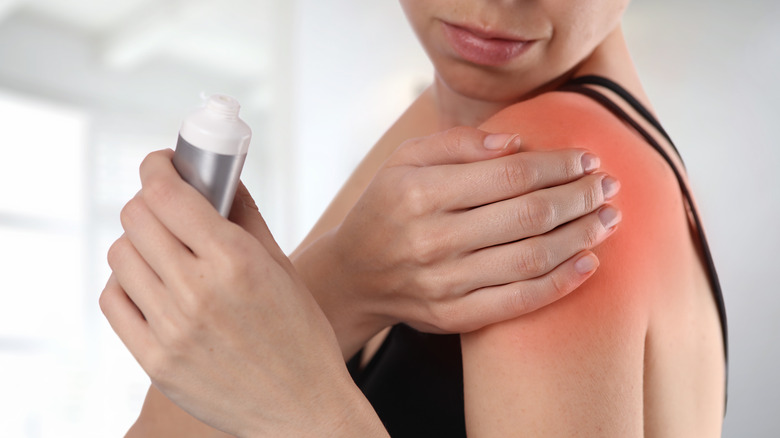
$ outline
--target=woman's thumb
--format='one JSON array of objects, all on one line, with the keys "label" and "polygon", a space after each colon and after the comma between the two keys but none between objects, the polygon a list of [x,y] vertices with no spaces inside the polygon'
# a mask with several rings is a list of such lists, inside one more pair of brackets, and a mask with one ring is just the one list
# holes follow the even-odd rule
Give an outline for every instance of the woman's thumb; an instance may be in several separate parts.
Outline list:
[{"label": "woman's thumb", "polygon": [[279,256],[286,258],[282,251],[273,237],[254,200],[248,190],[242,182],[239,183],[228,219],[238,225],[257,239],[274,257]]},{"label": "woman's thumb", "polygon": [[395,159],[403,164],[411,164],[419,166],[428,166],[469,163],[495,158],[520,151],[521,141],[519,134],[492,133],[469,127],[457,127],[423,138],[416,139],[407,142],[398,149],[398,153]]}]

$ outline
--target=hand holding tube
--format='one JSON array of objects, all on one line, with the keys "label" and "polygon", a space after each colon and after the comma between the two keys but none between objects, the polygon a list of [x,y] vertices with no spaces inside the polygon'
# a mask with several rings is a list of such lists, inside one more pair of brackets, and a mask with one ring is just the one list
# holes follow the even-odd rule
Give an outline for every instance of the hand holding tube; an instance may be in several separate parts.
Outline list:
[{"label": "hand holding tube", "polygon": [[101,296],[100,305],[115,331],[151,378],[154,385],[180,407],[207,424],[237,436],[311,436],[317,434],[336,436],[386,436],[378,419],[348,375],[332,328],[284,254],[277,246],[245,189],[241,186],[231,213],[232,223],[224,219],[194,189],[179,178],[171,163],[171,150],[150,154],[141,166],[142,191],[123,208],[121,216],[125,234],[112,245],[108,258],[113,273]]}]

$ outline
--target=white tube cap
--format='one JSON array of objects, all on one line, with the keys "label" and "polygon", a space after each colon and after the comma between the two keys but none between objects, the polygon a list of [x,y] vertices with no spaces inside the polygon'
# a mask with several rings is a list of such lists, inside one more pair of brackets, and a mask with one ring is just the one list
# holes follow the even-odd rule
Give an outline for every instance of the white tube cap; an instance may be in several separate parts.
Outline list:
[{"label": "white tube cap", "polygon": [[204,106],[192,112],[184,119],[179,133],[183,139],[197,148],[219,154],[228,155],[246,155],[251,137],[251,130],[247,124],[238,117],[240,105],[236,99],[227,95],[215,94],[208,98]]}]

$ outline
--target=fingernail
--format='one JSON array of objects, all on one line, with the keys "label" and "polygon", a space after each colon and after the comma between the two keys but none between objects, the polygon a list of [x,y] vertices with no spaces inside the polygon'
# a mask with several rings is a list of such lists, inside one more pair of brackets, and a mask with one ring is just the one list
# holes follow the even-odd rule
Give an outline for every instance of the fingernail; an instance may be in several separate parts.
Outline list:
[{"label": "fingernail", "polygon": [[622,220],[622,213],[617,209],[608,205],[601,208],[598,213],[599,218],[605,229],[608,230],[612,229],[615,226]]},{"label": "fingernail", "polygon": [[591,153],[584,153],[581,159],[582,163],[582,167],[585,173],[590,173],[594,171],[600,167],[600,161],[599,157]]},{"label": "fingernail", "polygon": [[500,150],[504,149],[508,146],[517,138],[518,146],[519,144],[519,134],[491,134],[486,136],[483,144],[486,149],[491,150]]},{"label": "fingernail", "polygon": [[598,259],[594,254],[590,253],[575,261],[574,268],[581,275],[587,274],[593,271],[597,268],[599,264]]},{"label": "fingernail", "polygon": [[606,176],[601,180],[604,199],[609,200],[613,198],[618,192],[620,188],[620,182],[614,178],[610,176]]}]

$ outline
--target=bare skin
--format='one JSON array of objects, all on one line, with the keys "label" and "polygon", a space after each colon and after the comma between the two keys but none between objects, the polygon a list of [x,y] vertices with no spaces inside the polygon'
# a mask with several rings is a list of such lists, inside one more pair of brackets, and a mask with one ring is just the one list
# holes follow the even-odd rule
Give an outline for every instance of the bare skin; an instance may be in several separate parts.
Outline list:
[{"label": "bare skin", "polygon": [[[132,334],[132,330],[123,330],[121,325],[114,322],[120,318],[123,311],[117,311],[115,308],[118,302],[126,306],[130,302],[120,299],[123,294],[120,288],[129,287],[128,294],[134,302],[138,303],[139,308],[144,315],[151,309],[156,312],[159,309],[163,309],[176,306],[175,301],[166,303],[163,297],[166,294],[175,296],[180,296],[185,299],[184,303],[177,305],[189,308],[193,305],[189,301],[194,297],[208,301],[213,300],[209,296],[211,292],[209,288],[203,289],[199,286],[188,285],[186,281],[182,286],[181,280],[170,282],[165,281],[163,285],[154,284],[133,284],[139,275],[139,271],[156,271],[157,275],[163,278],[167,276],[176,279],[186,278],[192,275],[192,270],[188,268],[183,272],[176,273],[176,264],[185,267],[193,263],[186,260],[176,263],[176,257],[160,257],[159,254],[155,255],[158,251],[152,251],[151,257],[145,254],[140,250],[142,256],[151,266],[147,268],[143,268],[144,262],[137,260],[138,256],[133,254],[133,248],[153,247],[157,245],[155,242],[167,239],[159,236],[154,236],[149,227],[148,223],[155,221],[150,218],[142,220],[130,214],[123,214],[123,223],[127,232],[127,238],[124,237],[115,244],[116,249],[112,249],[109,260],[115,272],[119,281],[110,281],[104,294],[108,299],[104,300],[106,304],[104,310],[112,323],[128,346],[137,356],[142,364],[155,382],[155,376],[161,382],[156,384],[150,391],[145,407],[138,421],[131,431],[131,436],[138,434],[163,433],[163,430],[179,429],[175,422],[192,420],[191,418],[176,411],[178,408],[169,401],[166,405],[165,397],[162,397],[157,390],[159,388],[167,389],[168,398],[171,398],[174,394],[180,398],[189,397],[190,395],[186,395],[182,396],[181,391],[183,391],[187,394],[187,390],[183,388],[177,389],[180,382],[165,382],[170,375],[160,377],[158,373],[168,374],[163,371],[172,363],[171,359],[165,360],[160,364],[158,354],[149,353],[146,347],[141,351],[134,350],[144,343],[138,344],[132,339],[136,336]],[[550,298],[550,293],[544,290],[551,289],[554,294],[558,294],[558,298],[562,295],[576,288],[586,278],[591,275],[597,264],[597,260],[587,266],[585,270],[580,270],[579,274],[572,275],[572,272],[577,271],[574,268],[583,257],[589,260],[591,256],[587,254],[581,257],[573,257],[559,266],[555,266],[556,262],[552,262],[547,266],[541,266],[535,267],[529,266],[516,273],[511,269],[503,270],[498,267],[498,271],[494,273],[486,272],[483,279],[473,278],[469,281],[477,281],[479,286],[483,280],[489,282],[496,281],[502,286],[490,288],[488,292],[472,292],[461,298],[456,294],[453,300],[452,304],[444,304],[450,311],[443,317],[439,317],[434,313],[429,315],[430,309],[435,309],[442,305],[442,299],[449,300],[446,296],[438,299],[439,302],[434,306],[425,304],[425,294],[436,294],[441,285],[434,283],[430,283],[434,288],[429,290],[424,287],[416,286],[412,283],[412,290],[420,290],[424,293],[422,298],[412,294],[412,300],[402,307],[397,304],[404,304],[400,294],[392,294],[385,298],[396,302],[396,307],[401,309],[404,316],[400,316],[406,321],[413,324],[420,324],[424,328],[431,330],[445,330],[458,331],[457,326],[451,326],[450,324],[458,324],[462,326],[470,324],[476,328],[484,325],[485,317],[488,321],[495,320],[495,316],[490,315],[497,310],[501,311],[504,315],[504,319],[514,314],[527,312],[546,304],[543,300],[555,299],[557,297]],[[536,236],[518,244],[520,250],[527,245],[541,245],[553,247],[558,251],[564,251],[564,259],[578,252],[582,248],[592,247],[608,236],[610,233],[604,230],[597,213],[593,210],[603,203],[606,195],[603,192],[603,186],[602,182],[607,178],[604,174],[592,174],[578,180],[577,174],[581,173],[584,153],[582,150],[568,151],[561,151],[544,154],[531,153],[502,157],[497,159],[514,163],[524,163],[523,165],[533,168],[540,167],[550,167],[559,169],[540,174],[540,178],[536,178],[526,184],[519,180],[520,186],[527,187],[523,190],[529,190],[533,192],[520,197],[521,201],[524,197],[531,197],[538,202],[542,202],[544,198],[537,197],[533,191],[535,186],[539,184],[546,185],[545,180],[549,178],[558,179],[561,181],[567,181],[573,177],[577,181],[567,184],[575,188],[575,192],[585,193],[586,195],[580,199],[588,199],[592,201],[583,206],[586,211],[594,211],[562,228],[563,231],[558,231],[545,235]],[[178,222],[170,219],[165,220],[165,216],[174,216],[178,214],[173,205],[156,200],[158,192],[166,193],[170,191],[176,191],[175,198],[180,198],[191,197],[186,195],[187,187],[181,187],[182,184],[171,168],[170,163],[166,163],[167,153],[159,153],[151,154],[144,163],[141,170],[142,176],[151,174],[158,175],[153,178],[149,176],[142,178],[143,188],[139,195],[124,210],[131,212],[148,209],[166,225],[174,223],[179,230],[174,229],[169,231],[175,236],[167,238],[170,240],[183,239],[179,236],[196,235],[200,235],[206,238],[205,232],[208,235],[207,240],[214,240],[212,246],[222,249],[218,252],[219,257],[215,260],[235,258],[237,260],[242,260],[241,264],[248,263],[254,263],[262,260],[251,253],[247,254],[241,251],[243,245],[235,245],[234,247],[229,243],[218,244],[223,239],[235,241],[235,237],[230,237],[234,232],[225,223],[219,224],[215,223],[210,225],[211,220],[201,219],[207,223],[199,227],[195,224],[194,228],[203,228],[207,225],[211,231],[192,229],[193,225],[187,223],[179,225]],[[460,160],[460,158],[453,158],[464,154],[473,158],[473,153],[482,154],[486,153],[495,154],[505,153],[499,150],[492,152],[487,152],[464,140],[467,137],[474,137],[479,138],[480,148],[482,142],[492,143],[495,138],[494,136],[488,136],[483,132],[470,129],[461,128],[461,129],[445,133],[444,137],[455,135],[462,137],[460,141],[453,144],[460,145],[456,147],[452,145],[445,148],[441,148],[428,149],[429,140],[409,143],[399,150],[396,160],[389,159],[385,164],[384,171],[400,170],[406,175],[415,175],[419,171],[426,172],[432,168],[436,174],[451,172],[454,167],[450,164],[446,164],[439,170],[437,170],[436,163],[442,160],[446,163],[454,159]],[[548,189],[545,196],[550,199],[556,204],[560,203],[562,207],[556,207],[560,214],[560,217],[556,218],[554,222],[560,221],[567,222],[577,218],[578,211],[581,203],[577,202],[572,203],[564,201],[570,197],[567,193],[572,187],[554,187]],[[474,221],[481,222],[476,218],[471,217],[475,214],[484,214],[479,212],[485,210],[488,216],[506,216],[502,211],[506,208],[514,208],[516,201],[508,201],[502,203],[498,203],[493,207],[499,209],[495,213],[492,208],[482,208],[466,210],[466,222],[462,226],[466,229],[472,231],[473,227],[469,225],[469,221]],[[408,275],[398,275],[398,268],[394,268],[392,263],[388,266],[381,267],[382,270],[372,269],[368,278],[371,282],[376,281],[377,273],[382,272],[381,278],[388,277],[391,284],[394,278],[400,278],[404,281],[411,279],[414,281],[417,269],[411,264],[412,273]],[[523,293],[529,293],[528,297],[516,300],[511,300],[510,305],[504,304],[504,301],[502,289],[513,288],[508,291],[510,297],[514,296],[514,289],[515,285],[512,283],[506,284],[506,282],[511,280],[518,273],[522,275],[528,275],[528,280],[521,279],[519,283],[524,285],[519,290]],[[248,279],[244,279],[244,275],[229,275],[222,281],[235,282],[241,280],[233,286],[220,285],[221,293],[224,294],[228,291],[235,293],[240,291],[246,287],[247,280],[251,283],[265,287],[263,281],[258,281],[253,283]],[[502,172],[496,174],[499,178],[493,186],[497,188],[496,196],[502,199],[508,196],[511,198],[512,194],[515,189],[515,183],[507,185]],[[177,329],[175,334],[159,334],[155,337],[165,339],[172,336],[176,339],[183,336],[188,337],[202,338],[204,336],[198,332],[200,331],[197,324],[192,329],[182,330]],[[495,247],[495,241],[490,240],[488,244],[491,248],[487,251],[481,251],[472,256],[478,261],[486,256],[490,258],[495,251],[498,251],[496,257],[501,257],[502,247]],[[456,195],[454,199],[459,203],[470,203],[470,196],[464,196],[464,192],[457,187],[457,185],[449,184],[443,194],[449,191]],[[384,327],[383,322],[388,321],[385,319],[378,319],[373,322],[373,326],[369,324],[364,333],[372,334],[377,332]],[[252,225],[252,221],[245,218],[231,216],[231,219],[243,227],[248,231],[258,227]],[[492,239],[509,239],[510,241],[517,240],[513,237],[502,237],[502,231],[503,227],[492,227],[489,234],[493,235]],[[214,319],[218,320],[225,316],[212,315],[211,317],[198,314],[184,319],[184,321],[196,321]],[[148,319],[150,328],[144,328],[147,324],[138,322],[138,325],[143,331],[148,330],[155,332],[159,330],[167,331],[167,324],[163,324],[162,329],[154,329],[154,319]],[[482,174],[484,170],[479,170],[485,166],[495,166],[495,163],[475,163],[474,165],[470,165],[466,170],[473,168],[476,169],[478,174]],[[499,146],[505,143],[508,145],[512,144],[514,136],[499,135],[498,140]],[[457,225],[464,213],[458,212],[453,216],[447,212],[447,214],[455,227],[452,229],[457,229]],[[403,164],[407,155],[414,157],[414,161],[423,167],[408,166]],[[226,366],[226,362],[222,361],[218,367],[221,375],[225,376],[229,375],[229,367]],[[383,254],[388,257],[394,253],[384,241],[380,241],[378,245],[387,249]],[[185,216],[188,218],[194,218],[186,222],[201,222],[193,220],[203,213],[196,210]],[[172,346],[161,345],[163,351],[165,351],[164,356],[171,352],[171,348],[183,343],[178,341]],[[332,313],[328,317],[338,333],[339,330],[338,319],[334,318]],[[365,290],[370,288],[371,283],[361,281],[356,289]],[[452,317],[451,310],[458,307],[462,307],[462,316]],[[371,227],[360,226],[356,227],[353,226],[353,229],[357,228],[357,233],[363,232],[361,229],[369,231],[368,239],[372,237],[370,231]],[[447,258],[449,251],[438,251],[436,252],[446,257],[443,260],[444,266],[451,262]],[[366,238],[357,238],[355,232],[351,232],[347,235],[359,242],[367,242]],[[198,343],[195,338],[184,343],[192,348],[197,348]],[[149,296],[148,290],[157,288],[169,289],[165,292],[157,292]],[[222,322],[209,325],[213,327],[232,326],[226,320]],[[362,214],[352,219],[360,224],[364,222],[365,215]],[[208,253],[199,256],[196,252],[196,258],[206,260],[201,262],[208,264]],[[386,214],[386,209],[381,203],[377,206],[385,213],[381,216],[391,218],[394,216]],[[173,361],[179,363],[179,358],[183,353],[173,351],[174,356]],[[357,258],[364,261],[371,259],[371,252]],[[171,422],[167,424],[160,423],[160,418],[170,418]],[[189,424],[185,426],[190,430],[198,430],[198,426]],[[583,228],[586,232],[585,233],[586,239],[581,239],[576,236],[582,233]],[[563,166],[555,164],[561,161],[562,157],[565,164],[568,160],[571,163]],[[165,234],[164,226],[157,226],[159,233]],[[477,192],[473,193],[478,196],[489,195],[490,191],[483,193]],[[204,427],[202,430],[207,436],[213,432]],[[450,293],[452,288],[445,285],[442,289]],[[230,395],[230,390],[226,395],[230,400],[235,399],[235,395]],[[362,198],[364,202],[369,202],[374,197],[370,196],[365,201],[366,197]],[[407,250],[403,245],[398,248],[402,253]],[[343,354],[345,343],[342,336],[341,342]],[[181,242],[188,247],[193,247],[185,240]],[[430,224],[432,230],[437,227],[436,222]],[[474,234],[470,232],[463,234],[465,238]],[[360,315],[360,312],[347,312],[347,315],[352,314]],[[168,193],[165,198],[174,198],[173,194]],[[138,204],[146,204],[146,208],[138,208]],[[322,296],[318,296],[321,307],[323,305]],[[276,347],[289,350],[289,346],[285,348],[282,344]],[[405,219],[400,221],[390,222],[392,223],[406,223]],[[224,268],[216,267],[217,272],[222,272]],[[252,330],[252,327],[245,327],[240,330]],[[350,283],[342,283],[348,290]],[[228,301],[227,296],[224,296],[220,301]],[[382,189],[380,184],[380,193],[387,192],[387,190]],[[165,410],[170,411],[171,415],[164,415]],[[246,303],[245,307],[250,308],[252,303]],[[255,303],[260,308],[265,307],[260,303]],[[346,334],[351,334],[352,330],[345,330]],[[399,205],[395,202],[390,202],[389,205]],[[368,266],[383,266],[370,263]],[[405,234],[404,230],[399,230],[399,234]],[[258,321],[245,320],[253,324]],[[165,271],[173,271],[174,273],[165,274]],[[562,170],[566,171],[556,176],[556,174]],[[482,205],[483,201],[479,200],[477,205]],[[389,187],[396,187],[396,185],[390,183]],[[256,232],[251,232],[255,235],[263,235]],[[472,286],[461,290],[468,291]],[[365,312],[362,313],[371,315],[375,313]],[[425,177],[417,180],[420,181],[425,181]],[[614,196],[614,190],[608,194]],[[489,259],[481,263],[490,263]],[[501,164],[502,169],[506,169],[505,165]],[[243,376],[236,375],[236,378],[243,378]],[[153,279],[148,273],[144,275]],[[422,223],[426,224],[428,220],[423,220]],[[154,241],[151,243],[146,241],[150,239]],[[229,344],[233,344],[233,342],[223,341]],[[410,288],[402,287],[403,291]],[[177,187],[167,187],[174,184]],[[463,211],[461,207],[455,210]],[[330,259],[339,259],[336,257],[330,257]],[[156,264],[154,259],[156,259],[160,262]],[[203,414],[205,408],[200,408]],[[336,254],[331,250],[330,255]],[[240,300],[247,298],[236,297]],[[424,219],[428,215],[424,215],[421,219]],[[359,209],[359,211],[364,211],[367,209]],[[144,303],[147,299],[152,301]],[[534,224],[529,224],[532,229]],[[339,305],[334,307],[339,310]],[[425,167],[429,165],[433,165],[433,167]],[[375,179],[375,181],[381,181],[381,179]],[[181,321],[176,325],[182,325]],[[565,255],[568,250],[572,251]],[[253,271],[246,271],[248,275],[249,273]],[[401,149],[406,153],[401,153]],[[492,175],[489,171],[487,175]],[[158,186],[163,184],[163,188]],[[390,241],[397,240],[391,238]],[[548,239],[553,239],[547,243]],[[389,266],[390,271],[386,271]],[[211,309],[213,305],[207,307]],[[201,363],[199,361],[192,364]],[[248,388],[247,392],[252,392]],[[546,231],[542,228],[541,232]],[[548,279],[554,279],[549,282]],[[470,178],[465,179],[467,182]],[[229,273],[232,269],[227,270]],[[541,277],[537,276],[542,273]],[[277,288],[282,289],[279,285]],[[416,172],[413,174],[408,172]],[[497,235],[495,231],[499,231]],[[223,235],[225,237],[217,237]],[[126,242],[129,238],[130,242]],[[294,283],[291,287],[295,287]],[[216,312],[216,308],[212,311]],[[132,254],[127,255],[128,252]]]},{"label": "bare skin", "polygon": [[[668,170],[659,170],[645,143],[590,101],[557,93],[538,96],[570,76],[598,74],[619,82],[645,103],[649,103],[628,55],[619,25],[620,2],[616,2],[614,16],[602,27],[608,31],[576,65],[561,64],[561,74],[504,83],[496,80],[497,88],[477,89],[483,78],[469,70],[437,65],[437,80],[400,119],[370,153],[291,260],[316,297],[314,278],[307,278],[307,272],[316,272],[307,258],[342,223],[383,163],[403,141],[456,126],[480,126],[489,132],[523,132],[524,148],[553,149],[573,138],[602,157],[603,168],[623,182],[623,196],[614,201],[627,218],[613,238],[595,251],[608,268],[602,270],[574,294],[531,314],[462,335],[468,436],[507,436],[522,430],[533,436],[718,436],[723,407],[723,354],[716,311],[678,189],[669,183]],[[152,387],[143,414],[128,436],[141,436],[162,412],[173,412],[177,409]],[[190,424],[193,436],[220,436],[207,427],[194,425],[194,419],[180,414],[175,421]],[[570,130],[561,132],[545,124],[564,113],[574,122]],[[624,262],[641,251],[654,265]],[[624,147],[641,153],[629,160],[622,159]],[[501,17],[501,10],[485,8],[485,18]],[[426,14],[407,12],[412,22]],[[374,327],[364,333],[376,333],[382,327]],[[327,315],[329,305],[320,303]],[[664,272],[661,280],[653,272]],[[573,336],[570,327],[580,328]]]},{"label": "bare skin", "polygon": [[[625,216],[616,235],[595,251],[603,262],[600,271],[574,294],[535,313],[462,336],[468,436],[506,436],[520,429],[533,436],[646,436],[651,437],[720,436],[724,396],[724,356],[717,311],[680,192],[668,169],[658,165],[659,158],[641,139],[597,105],[581,96],[552,92],[506,110],[487,122],[493,128],[532,123],[538,127],[539,141],[575,136],[603,156],[605,169],[621,179],[623,196],[614,201]],[[599,52],[581,70],[598,74],[629,84],[637,78],[620,74],[631,71],[620,31],[614,32],[599,50],[609,51],[610,64],[599,63]],[[571,130],[554,129],[546,120],[572,120]],[[633,87],[631,91],[646,100],[641,88]],[[608,132],[614,143],[605,142],[604,132]],[[615,63],[623,53],[625,64]]]},{"label": "bare skin", "polygon": [[[658,199],[648,204],[619,202],[631,196],[618,198],[617,205],[642,220],[620,225],[625,236],[596,250],[602,259],[611,259],[615,268],[626,268],[619,260],[638,252],[658,260],[674,261],[661,267],[668,277],[661,282],[639,269],[627,288],[623,279],[627,272],[602,272],[579,289],[586,293],[574,295],[544,310],[463,336],[464,373],[469,436],[506,436],[519,429],[545,436],[573,436],[575,430],[583,436],[719,436],[723,409],[724,377],[723,346],[717,313],[696,243],[690,232],[678,187],[667,185],[671,175],[649,172],[644,168],[657,157],[643,155],[632,162],[619,159],[623,148],[648,152],[650,147],[623,127],[624,143],[607,146],[604,138],[582,127],[570,133],[607,158],[607,169],[629,183],[636,200]],[[626,48],[622,32],[617,27],[570,76],[597,74],[616,80],[652,109]],[[560,105],[569,106],[570,96],[527,101],[481,126],[489,130],[525,130],[531,122],[543,125],[545,117],[555,117]],[[427,118],[431,130],[485,119],[483,112],[464,114],[464,108],[477,108],[489,113],[495,108],[442,104],[464,98],[439,81],[420,98],[437,107],[436,116]],[[534,355],[534,344],[569,346],[550,334],[570,325],[574,319],[586,326],[609,328],[573,344],[584,351],[573,355],[586,360],[573,363],[551,346],[540,351],[553,356]],[[581,310],[601,301],[599,297],[622,297],[610,318],[590,321]],[[562,393],[550,390],[551,382],[569,382],[573,375],[576,380],[570,383],[577,391],[565,393],[572,404],[562,403]],[[671,235],[669,246],[656,250],[658,242],[631,239],[631,234],[648,236]],[[547,145],[566,140],[539,129],[539,144]],[[655,222],[646,205],[669,205]],[[581,386],[583,365],[592,367],[595,378]],[[322,222],[337,222],[339,211],[328,210]],[[609,364],[597,360],[604,347],[611,352]],[[667,188],[652,196],[645,188],[658,184]],[[632,391],[609,394],[609,390],[629,387]],[[615,122],[610,114],[596,126]],[[407,115],[417,120],[425,120],[422,112]],[[533,414],[522,417],[513,413],[526,409]],[[587,111],[599,111],[591,101],[586,103]],[[387,135],[404,136],[401,130],[391,130]],[[447,113],[446,108],[459,108],[459,114]],[[517,399],[516,393],[537,395]],[[579,372],[566,368],[577,364]],[[552,367],[550,360],[565,366]],[[346,202],[341,196],[334,203]],[[584,117],[575,111],[573,118]],[[615,417],[621,421],[603,421]],[[605,395],[594,399],[593,393]],[[623,338],[608,334],[625,334]]]}]

